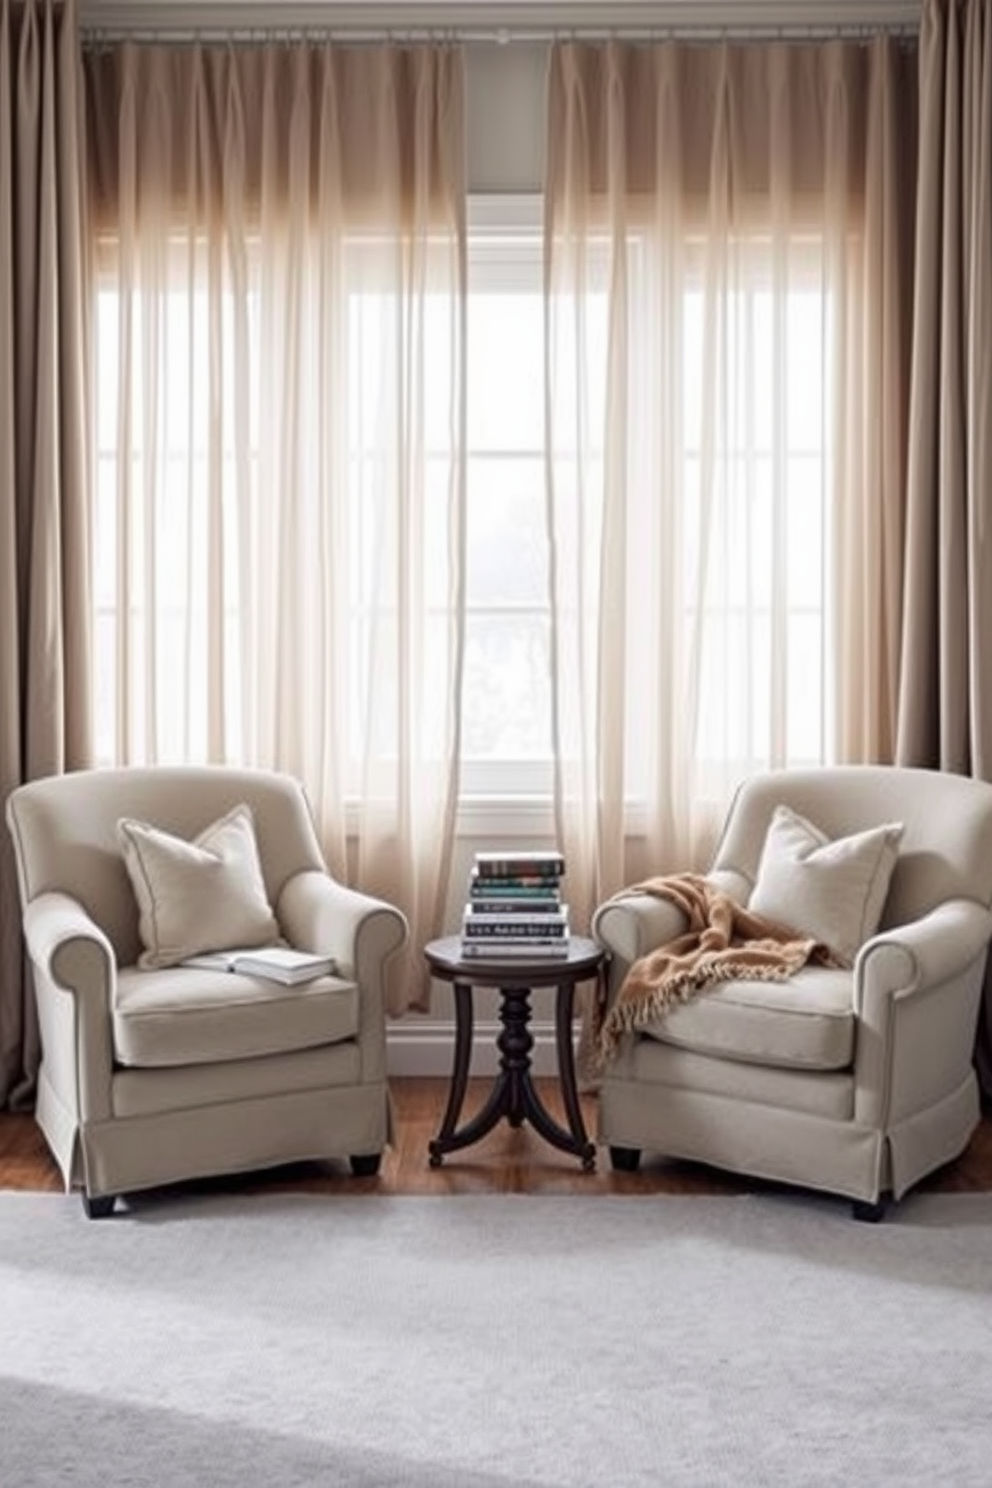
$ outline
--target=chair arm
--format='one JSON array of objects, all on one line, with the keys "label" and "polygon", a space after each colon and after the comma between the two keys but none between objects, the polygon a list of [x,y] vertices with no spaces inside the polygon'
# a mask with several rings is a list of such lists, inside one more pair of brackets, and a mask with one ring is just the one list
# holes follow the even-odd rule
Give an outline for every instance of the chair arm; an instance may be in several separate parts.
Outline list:
[{"label": "chair arm", "polygon": [[[632,964],[642,956],[684,933],[688,923],[684,913],[673,901],[628,888],[602,903],[594,912],[591,924],[592,935],[609,953],[606,976],[605,1005],[600,1011],[600,1017],[612,1006]],[[625,1037],[611,1060],[609,1076],[613,1079],[629,1079],[632,1074],[633,1040]],[[580,1065],[586,1063],[588,1034],[584,1032],[579,1054]]]},{"label": "chair arm", "polygon": [[687,920],[683,912],[670,900],[637,891],[623,891],[604,902],[595,910],[592,920],[592,934],[611,954],[614,963],[622,963],[624,974],[631,964],[645,954],[684,933],[687,927]]},{"label": "chair arm", "polygon": [[987,952],[992,932],[992,911],[973,901],[956,899],[946,901],[916,921],[880,933],[867,942],[858,955],[854,981],[855,1011],[859,1017],[867,1015],[869,1003],[882,998],[907,995],[917,989],[936,987],[957,977]]},{"label": "chair arm", "polygon": [[398,909],[382,900],[347,887],[320,870],[306,869],[292,876],[282,888],[276,907],[277,917],[292,945],[333,956],[340,975],[355,981],[361,991],[359,1039],[363,1050],[363,1080],[385,1078],[385,967],[391,956],[403,946],[409,933],[406,918]]},{"label": "chair arm", "polygon": [[863,947],[856,961],[854,976],[854,1005],[858,1023],[855,1075],[856,1120],[893,1122],[948,1095],[967,1078],[971,1066],[984,967],[992,931],[992,912],[976,902],[959,899],[947,901],[916,921],[879,933]]},{"label": "chair arm", "polygon": [[25,944],[32,964],[46,1074],[67,1105],[88,1122],[110,1118],[113,1062],[111,1007],[116,978],[116,958],[111,943],[79,901],[62,892],[43,892],[26,906],[23,918]]}]

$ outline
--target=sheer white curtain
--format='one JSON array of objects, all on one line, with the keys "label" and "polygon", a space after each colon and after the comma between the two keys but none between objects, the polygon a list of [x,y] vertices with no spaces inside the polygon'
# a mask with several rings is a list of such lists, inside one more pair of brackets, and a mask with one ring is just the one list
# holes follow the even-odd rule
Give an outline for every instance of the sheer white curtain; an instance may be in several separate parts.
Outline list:
[{"label": "sheer white curtain", "polygon": [[222,48],[125,46],[86,55],[97,296],[98,462],[96,522],[99,757],[119,762],[199,759],[284,768],[305,781],[330,865],[336,874],[399,905],[411,919],[411,949],[391,991],[394,1012],[428,995],[418,949],[441,925],[457,802],[463,605],[465,232],[462,58],[458,48],[306,45]]},{"label": "sheer white curtain", "polygon": [[551,536],[557,826],[569,863],[569,896],[580,922],[603,897],[645,874],[706,867],[733,786],[758,767],[891,755],[898,665],[913,174],[903,168],[915,125],[913,53],[891,38],[868,43],[745,45],[558,45],[550,63],[546,225],[548,509]]}]

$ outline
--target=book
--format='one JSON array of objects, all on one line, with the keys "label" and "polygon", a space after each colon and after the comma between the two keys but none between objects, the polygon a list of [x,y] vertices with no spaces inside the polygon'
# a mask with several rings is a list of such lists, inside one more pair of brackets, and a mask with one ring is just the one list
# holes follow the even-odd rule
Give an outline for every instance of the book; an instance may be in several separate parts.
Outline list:
[{"label": "book", "polygon": [[473,871],[477,877],[518,878],[524,876],[541,879],[556,879],[565,875],[565,864],[563,855],[556,849],[517,852],[491,851],[478,851],[474,854]]},{"label": "book", "polygon": [[560,897],[559,879],[548,876],[522,876],[515,878],[489,878],[472,876],[469,883],[469,895],[471,899],[495,897],[506,899],[520,898],[556,902]]},{"label": "book", "polygon": [[188,958],[181,963],[185,966],[248,975],[262,976],[288,985],[295,985],[335,972],[335,962],[331,956],[279,946],[263,946],[203,953]]},{"label": "book", "polygon": [[558,944],[568,940],[568,930],[556,935],[477,935],[463,934],[462,946],[531,946],[552,944]]},{"label": "book", "polygon": [[461,952],[464,959],[485,959],[496,961],[525,958],[538,959],[567,957],[569,950],[568,936],[555,941],[536,942],[526,941],[471,941],[462,943]]},{"label": "book", "polygon": [[543,917],[559,915],[562,909],[561,899],[557,894],[553,897],[537,898],[525,896],[505,898],[497,895],[480,895],[472,898],[466,908],[466,913],[473,917],[483,917],[493,914],[505,916]]},{"label": "book", "polygon": [[463,937],[471,939],[557,939],[568,933],[568,914],[537,917],[529,919],[513,915],[508,916],[467,914],[463,917],[462,928]]}]

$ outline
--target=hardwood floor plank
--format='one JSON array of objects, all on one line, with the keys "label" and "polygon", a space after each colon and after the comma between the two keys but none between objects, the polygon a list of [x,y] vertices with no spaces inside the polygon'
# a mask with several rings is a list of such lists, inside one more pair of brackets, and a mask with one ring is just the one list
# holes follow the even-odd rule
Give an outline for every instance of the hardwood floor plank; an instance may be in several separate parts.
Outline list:
[{"label": "hardwood floor plank", "polygon": [[[255,1174],[213,1179],[185,1187],[201,1191],[258,1192],[275,1190],[439,1196],[498,1193],[589,1194],[730,1194],[756,1191],[762,1185],[700,1166],[646,1155],[637,1174],[613,1173],[605,1150],[599,1151],[595,1173],[584,1173],[577,1159],[554,1149],[527,1125],[515,1129],[503,1122],[477,1144],[447,1156],[439,1169],[428,1166],[428,1144],[439,1128],[447,1094],[446,1079],[394,1079],[395,1146],[386,1153],[377,1179],[353,1179],[346,1163],[306,1163]],[[0,1112],[0,1189],[61,1191],[61,1178],[31,1113]],[[992,1116],[986,1114],[964,1155],[920,1185],[924,1190],[950,1192],[992,1192]],[[491,1085],[487,1079],[470,1080],[463,1120],[480,1107]],[[535,1081],[552,1115],[564,1120],[555,1080]],[[595,1096],[584,1095],[581,1103],[588,1132],[595,1132]]]}]

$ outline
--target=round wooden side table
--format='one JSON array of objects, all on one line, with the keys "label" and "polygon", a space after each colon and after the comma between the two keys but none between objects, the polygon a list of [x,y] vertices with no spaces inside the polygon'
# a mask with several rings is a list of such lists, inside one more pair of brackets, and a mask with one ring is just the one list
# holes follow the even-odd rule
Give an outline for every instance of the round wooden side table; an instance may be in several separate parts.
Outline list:
[{"label": "round wooden side table", "polygon": [[[449,1096],[440,1131],[429,1145],[430,1166],[439,1167],[445,1155],[479,1141],[504,1117],[515,1127],[529,1120],[537,1132],[555,1147],[579,1158],[585,1171],[595,1170],[596,1149],[586,1132],[577,1091],[573,1045],[574,990],[580,982],[601,977],[607,952],[590,939],[570,936],[567,955],[553,957],[517,956],[503,960],[463,956],[460,936],[454,935],[428,943],[423,953],[434,976],[453,984],[455,1007],[455,1049]],[[501,1057],[498,1075],[484,1106],[460,1129],[458,1123],[467,1087],[471,1057],[473,1028],[473,988],[498,988],[501,998],[500,1019],[502,1027],[496,1043]],[[531,1079],[531,1053],[534,1041],[529,1025],[533,990],[556,987],[555,1020],[558,1079],[568,1124],[567,1130],[548,1111]]]}]

